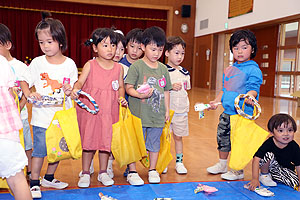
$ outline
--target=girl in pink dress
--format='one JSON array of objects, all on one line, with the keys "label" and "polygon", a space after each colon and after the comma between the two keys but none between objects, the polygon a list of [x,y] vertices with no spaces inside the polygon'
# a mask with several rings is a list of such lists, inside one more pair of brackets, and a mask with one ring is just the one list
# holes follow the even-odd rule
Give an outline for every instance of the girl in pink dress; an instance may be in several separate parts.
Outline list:
[{"label": "girl in pink dress", "polygon": [[105,186],[113,185],[114,181],[109,177],[106,170],[108,161],[109,154],[111,150],[112,130],[112,125],[118,121],[119,107],[119,103],[124,106],[128,104],[124,98],[125,92],[123,78],[123,69],[121,65],[112,60],[115,54],[117,42],[115,33],[111,29],[105,28],[99,28],[94,30],[91,37],[85,44],[92,45],[93,51],[99,55],[94,59],[87,62],[84,66],[81,74],[77,82],[75,84],[71,96],[74,99],[78,98],[89,107],[93,107],[88,99],[82,96],[78,96],[77,92],[81,89],[89,94],[94,98],[100,109],[98,113],[94,115],[79,107],[77,109],[78,122],[81,136],[83,152],[82,157],[82,172],[78,184],[79,187],[89,187],[90,183],[90,172],[89,170],[92,158],[97,150],[99,151],[99,162],[100,170],[98,176],[98,180]]},{"label": "girl in pink dress", "polygon": [[[22,199],[27,200],[32,199],[28,185],[26,179],[24,175],[23,170],[26,166],[28,162],[25,152],[20,142],[19,134],[19,130],[22,129],[22,122],[16,104],[12,95],[12,88],[14,85],[15,80],[15,76],[7,60],[0,53],[0,67],[1,71],[0,76],[0,178],[6,178],[8,185],[12,192],[16,200]],[[2,45],[0,41],[0,49],[5,48],[3,44]]]}]

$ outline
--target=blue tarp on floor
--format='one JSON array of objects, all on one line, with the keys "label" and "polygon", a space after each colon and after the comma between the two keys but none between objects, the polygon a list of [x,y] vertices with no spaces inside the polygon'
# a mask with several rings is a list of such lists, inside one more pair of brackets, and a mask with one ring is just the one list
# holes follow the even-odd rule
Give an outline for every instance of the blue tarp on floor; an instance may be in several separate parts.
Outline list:
[{"label": "blue tarp on floor", "polygon": [[[106,195],[111,196],[119,200],[152,200],[158,197],[171,198],[174,200],[192,200],[196,199],[223,200],[247,200],[251,199],[257,200],[261,199],[278,200],[282,200],[286,199],[291,200],[300,200],[300,193],[287,186],[280,184],[276,187],[269,188],[269,190],[275,193],[275,196],[271,197],[262,197],[251,191],[244,189],[243,185],[248,182],[244,181],[233,181],[229,182],[200,182],[203,184],[215,187],[220,190],[212,194],[207,194],[201,193],[195,194],[194,190],[199,182],[172,183],[162,184],[146,184],[142,186],[119,185],[115,185],[111,187],[103,187],[83,189],[79,189],[42,191],[43,199],[52,200],[99,200],[98,194],[101,192]],[[0,199],[8,200],[13,199],[12,195],[4,193],[6,194],[0,194]]]}]

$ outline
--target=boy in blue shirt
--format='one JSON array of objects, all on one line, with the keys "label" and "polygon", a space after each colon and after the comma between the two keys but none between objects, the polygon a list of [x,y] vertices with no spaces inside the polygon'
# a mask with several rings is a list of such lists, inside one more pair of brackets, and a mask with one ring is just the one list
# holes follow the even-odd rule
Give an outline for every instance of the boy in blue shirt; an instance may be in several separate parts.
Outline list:
[{"label": "boy in blue shirt", "polygon": [[[224,111],[220,116],[217,131],[217,137],[219,156],[220,161],[212,167],[207,168],[207,171],[212,174],[217,174],[222,173],[221,178],[228,180],[236,180],[244,178],[243,170],[237,171],[231,170],[227,172],[227,159],[231,149],[230,136],[230,115],[235,115],[237,112],[234,106],[234,99],[240,94],[248,94],[258,100],[260,88],[262,81],[262,73],[256,62],[252,60],[256,55],[257,47],[255,35],[250,30],[239,30],[234,32],[230,39],[230,49],[236,61],[233,65],[225,68],[223,75],[223,89],[214,100],[210,102],[211,107],[210,109],[214,110],[218,107],[218,103],[221,102],[224,109]],[[245,100],[245,113],[249,115],[253,115],[253,102],[250,100]],[[242,102],[240,102],[240,107],[242,107]]]},{"label": "boy in blue shirt", "polygon": [[[156,170],[156,165],[160,148],[160,138],[165,122],[169,120],[169,106],[170,96],[169,92],[172,88],[168,71],[166,66],[158,61],[162,54],[166,40],[164,31],[160,28],[155,26],[146,29],[143,33],[141,48],[144,52],[144,57],[135,62],[130,66],[125,83],[126,92],[129,96],[129,107],[133,115],[141,118],[146,147],[149,152],[150,168],[148,174],[148,179],[149,183],[160,183],[160,178],[159,174]],[[127,179],[130,183],[132,181],[132,177],[136,177],[137,173],[135,167],[130,164],[130,170]],[[139,93],[137,90],[138,86],[147,84],[151,87],[146,93]]]}]

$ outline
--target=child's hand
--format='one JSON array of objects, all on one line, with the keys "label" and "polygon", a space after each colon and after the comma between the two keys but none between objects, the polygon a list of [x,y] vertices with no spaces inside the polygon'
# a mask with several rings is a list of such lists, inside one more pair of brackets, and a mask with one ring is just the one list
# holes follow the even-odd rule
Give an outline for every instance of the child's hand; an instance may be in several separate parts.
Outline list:
[{"label": "child's hand", "polygon": [[214,101],[210,101],[209,103],[210,107],[206,110],[216,110],[218,108],[219,102]]},{"label": "child's hand", "polygon": [[65,83],[65,85],[64,83],[62,87],[64,92],[68,97],[71,93],[72,91],[72,88],[70,84]]},{"label": "child's hand", "polygon": [[170,120],[170,115],[169,111],[165,113],[165,122],[166,122]]},{"label": "child's hand", "polygon": [[120,97],[118,100],[119,103],[123,106],[127,106],[128,104],[128,103],[124,97]]},{"label": "child's hand", "polygon": [[182,86],[183,85],[179,82],[177,83],[172,84],[172,88],[174,91],[178,91],[181,90]]},{"label": "child's hand", "polygon": [[32,98],[37,100],[41,100],[41,95],[39,93],[33,92],[29,94],[26,98]]},{"label": "child's hand", "polygon": [[78,94],[79,89],[73,89],[70,94],[71,98],[71,99],[75,100],[73,99],[78,99],[79,95]]},{"label": "child's hand", "polygon": [[151,97],[153,93],[154,88],[150,88],[148,92],[149,93],[143,93],[145,94],[140,93],[140,99],[145,99]]},{"label": "child's hand", "polygon": [[253,102],[252,98],[255,99],[255,97],[249,94],[251,98],[247,98],[245,99],[245,103],[250,105],[254,106],[254,100]]},{"label": "child's hand", "polygon": [[255,179],[252,179],[247,185],[249,190],[254,191],[255,189],[256,188],[260,186],[260,184],[259,180]]}]

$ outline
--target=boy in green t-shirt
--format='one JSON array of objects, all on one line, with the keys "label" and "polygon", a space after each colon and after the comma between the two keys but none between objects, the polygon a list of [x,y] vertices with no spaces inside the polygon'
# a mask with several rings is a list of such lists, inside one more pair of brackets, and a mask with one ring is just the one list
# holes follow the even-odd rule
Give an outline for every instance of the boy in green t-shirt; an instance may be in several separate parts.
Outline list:
[{"label": "boy in green t-shirt", "polygon": [[[132,114],[140,118],[141,117],[146,147],[149,152],[150,164],[150,168],[148,174],[148,179],[149,183],[160,183],[160,178],[159,174],[156,170],[156,165],[160,148],[160,138],[165,122],[169,120],[169,106],[170,96],[169,92],[172,88],[168,71],[166,66],[158,61],[162,54],[166,40],[164,31],[160,28],[155,26],[146,29],[143,33],[141,48],[144,52],[144,57],[131,65],[129,69],[125,83],[126,92],[129,96],[129,106]],[[136,172],[135,163],[129,165],[130,170],[126,180],[132,185],[135,181],[139,181],[140,178]],[[138,88],[142,86],[150,89],[141,91]]]}]

